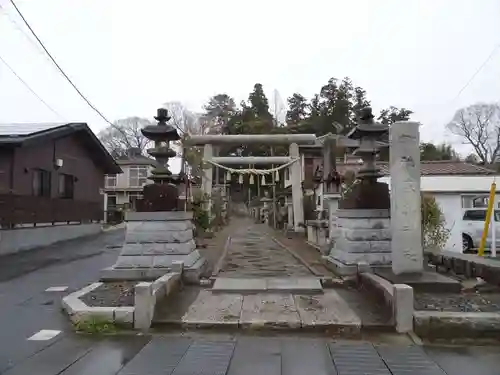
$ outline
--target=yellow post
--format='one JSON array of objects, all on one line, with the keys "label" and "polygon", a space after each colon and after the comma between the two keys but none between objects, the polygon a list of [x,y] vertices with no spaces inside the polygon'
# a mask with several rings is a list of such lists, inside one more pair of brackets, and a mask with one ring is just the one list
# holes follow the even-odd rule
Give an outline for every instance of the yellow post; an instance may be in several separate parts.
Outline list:
[{"label": "yellow post", "polygon": [[488,234],[489,227],[491,219],[492,212],[494,208],[494,204],[496,189],[496,184],[494,181],[491,185],[489,199],[488,204],[485,221],[484,227],[481,239],[480,246],[478,250],[478,254],[479,256],[483,256],[484,254],[484,250],[486,241]]}]

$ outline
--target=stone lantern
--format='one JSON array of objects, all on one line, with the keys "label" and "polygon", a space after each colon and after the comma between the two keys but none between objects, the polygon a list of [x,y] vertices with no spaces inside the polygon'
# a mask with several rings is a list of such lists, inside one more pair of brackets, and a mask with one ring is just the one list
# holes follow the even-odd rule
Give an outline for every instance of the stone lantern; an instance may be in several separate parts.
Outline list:
[{"label": "stone lantern", "polygon": [[374,118],[371,108],[363,108],[358,117],[358,124],[346,137],[359,141],[359,146],[353,153],[363,158],[363,165],[357,174],[355,182],[340,201],[337,213],[337,234],[325,259],[335,268],[336,272],[342,275],[352,275],[357,273],[359,264],[374,266],[388,266],[391,262],[390,198],[388,184],[376,180],[383,175],[376,164],[376,158],[382,141],[388,138],[388,126],[374,122]]},{"label": "stone lantern", "polygon": [[147,150],[149,154],[158,161],[149,178],[154,182],[145,186],[143,190],[143,199],[137,201],[137,212],[127,212],[125,216],[126,226],[125,240],[118,258],[113,266],[102,270],[101,279],[109,281],[114,280],[154,280],[164,275],[168,272],[182,272],[183,281],[197,284],[207,264],[205,259],[196,248],[194,233],[193,213],[179,210],[179,199],[178,186],[182,181],[182,177],[173,176],[168,167],[168,160],[177,154],[170,148],[170,142],[180,139],[176,129],[167,124],[169,117],[166,109],[158,109],[156,118],[158,125],[148,126],[141,130],[143,135],[155,143],[153,148]]},{"label": "stone lantern", "polygon": [[150,140],[154,141],[154,147],[147,150],[148,154],[155,158],[157,162],[148,178],[154,182],[145,186],[143,190],[143,199],[137,201],[137,211],[142,212],[167,211],[173,211],[178,209],[179,204],[178,199],[179,198],[178,185],[183,181],[178,177],[172,175],[168,168],[168,159],[176,156],[176,152],[170,148],[170,142],[181,139],[179,135],[174,127],[166,123],[170,120],[167,109],[161,108],[157,110],[155,118],[158,122],[157,126],[153,125],[147,126],[141,130],[142,134]]},{"label": "stone lantern", "polygon": [[363,161],[363,165],[356,175],[356,182],[339,203],[339,209],[377,209],[390,210],[390,198],[388,185],[377,181],[378,178],[382,176],[380,169],[376,166],[376,157],[380,150],[379,147],[381,141],[387,138],[389,127],[380,123],[375,123],[371,108],[367,107],[360,111],[358,118],[358,125],[347,134],[348,138],[359,141],[359,147],[354,151],[354,155],[359,155]]}]

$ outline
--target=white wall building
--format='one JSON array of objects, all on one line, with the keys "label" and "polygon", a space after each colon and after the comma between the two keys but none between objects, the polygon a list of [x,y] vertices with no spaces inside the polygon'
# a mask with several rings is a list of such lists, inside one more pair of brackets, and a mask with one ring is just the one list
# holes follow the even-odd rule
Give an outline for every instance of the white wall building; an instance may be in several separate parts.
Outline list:
[{"label": "white wall building", "polygon": [[[446,246],[447,250],[462,252],[462,244],[463,212],[464,208],[484,207],[492,184],[499,174],[495,171],[484,167],[458,161],[421,161],[421,191],[432,195],[440,206],[446,221],[446,226],[450,233],[450,237]],[[384,176],[378,180],[382,182],[391,183],[387,163],[378,163]],[[500,194],[500,183],[497,187],[497,198]],[[340,174],[343,166],[338,166]]]},{"label": "white wall building", "polygon": [[116,161],[123,171],[123,173],[115,175],[107,175],[105,178],[104,190],[105,196],[105,209],[110,208],[135,208],[135,199],[142,198],[142,191],[144,186],[148,182],[147,178],[156,161],[143,155],[142,156],[138,150],[132,149],[127,156],[118,158]]},{"label": "white wall building", "polygon": [[[486,205],[491,185],[499,174],[495,171],[481,166],[458,161],[421,161],[421,191],[432,195],[440,206],[446,221],[446,226],[450,233],[450,238],[446,246],[447,250],[462,252],[462,245],[463,212],[464,208],[482,207]],[[348,163],[337,163],[337,170],[342,176],[349,170],[356,172],[363,166],[354,160]],[[315,191],[317,199],[317,210],[324,210],[323,185],[317,183]],[[389,163],[379,162],[378,165],[384,175],[379,181],[388,183],[390,188]],[[497,187],[497,200],[500,196],[500,182]],[[290,184],[285,172],[285,187]],[[305,175],[303,161],[302,176]]]}]

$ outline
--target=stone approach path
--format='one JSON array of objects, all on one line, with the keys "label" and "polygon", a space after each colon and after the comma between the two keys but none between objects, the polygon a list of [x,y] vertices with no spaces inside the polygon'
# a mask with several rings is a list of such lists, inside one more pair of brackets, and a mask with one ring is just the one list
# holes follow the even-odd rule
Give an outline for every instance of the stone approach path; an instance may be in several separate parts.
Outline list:
[{"label": "stone approach path", "polygon": [[185,287],[182,292],[167,298],[157,304],[153,324],[154,328],[168,328],[175,327],[188,329],[194,328],[245,329],[277,329],[284,328],[306,330],[317,330],[324,332],[338,333],[345,337],[359,336],[363,330],[373,328],[387,330],[393,330],[389,313],[380,305],[376,301],[372,301],[358,291],[348,288],[324,289],[324,294],[306,295],[286,293],[260,293],[243,295],[236,293],[214,293],[209,289],[197,287]]},{"label": "stone approach path", "polygon": [[[358,335],[363,328],[381,328],[386,329],[392,326],[390,316],[383,306],[358,290],[345,286],[334,289],[324,289],[324,294],[310,295],[302,295],[298,293],[265,293],[248,294],[213,292],[208,288],[189,286],[157,304],[153,323],[154,327],[173,326],[187,328],[266,328],[319,329],[340,332],[348,336]],[[289,251],[272,239],[278,233],[264,224],[257,224],[247,218],[233,218],[228,226],[215,234],[214,238],[207,241],[206,255],[213,269],[220,265],[217,276],[230,279],[299,278],[315,277],[308,268],[303,264]],[[308,248],[309,254],[299,254],[303,258],[307,257],[308,263],[315,259],[313,251]],[[294,239],[294,253],[299,253],[300,249],[299,239]],[[320,259],[319,252],[316,259]]]},{"label": "stone approach path", "polygon": [[218,275],[222,277],[242,278],[279,277],[296,277],[313,276],[309,269],[295,258],[291,253],[273,240],[271,236],[269,227],[265,224],[256,224],[248,219],[237,219],[239,222],[238,229],[231,233],[226,255]]}]

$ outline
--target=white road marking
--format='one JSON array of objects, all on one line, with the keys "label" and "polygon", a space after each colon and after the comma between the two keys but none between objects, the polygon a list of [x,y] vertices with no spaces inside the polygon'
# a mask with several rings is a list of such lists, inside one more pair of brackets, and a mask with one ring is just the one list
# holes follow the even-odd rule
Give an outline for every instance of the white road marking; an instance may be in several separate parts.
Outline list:
[{"label": "white road marking", "polygon": [[55,287],[50,287],[45,290],[47,292],[62,292],[68,289],[68,287],[66,286],[53,286]]},{"label": "white road marking", "polygon": [[28,340],[35,341],[41,341],[50,340],[62,332],[59,330],[40,330],[40,331],[36,333],[32,336],[28,338]]}]

